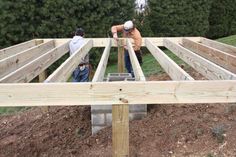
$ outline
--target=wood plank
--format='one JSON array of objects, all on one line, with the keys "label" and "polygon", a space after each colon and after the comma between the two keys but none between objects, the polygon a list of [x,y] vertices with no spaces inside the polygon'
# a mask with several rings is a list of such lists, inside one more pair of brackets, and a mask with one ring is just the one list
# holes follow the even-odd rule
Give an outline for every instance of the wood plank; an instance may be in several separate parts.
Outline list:
[{"label": "wood plank", "polygon": [[125,69],[123,68],[125,68],[124,63],[124,45],[123,47],[124,43],[124,40],[126,39],[119,39],[118,44],[118,72],[120,73],[124,73]]},{"label": "wood plank", "polygon": [[112,157],[128,157],[129,155],[129,105],[127,104],[124,104],[120,105],[113,105],[112,108]]},{"label": "wood plank", "polygon": [[69,51],[69,42],[68,42],[53,49],[51,50],[32,61],[23,66],[15,71],[5,76],[1,79],[0,80],[1,83],[23,82],[30,82],[30,81],[41,73],[52,64],[60,58]]},{"label": "wood plank", "polygon": [[44,71],[40,74],[39,75],[39,82],[44,82],[45,79],[46,81],[47,76],[46,71]]},{"label": "wood plank", "polygon": [[236,56],[229,54],[217,49],[209,47],[209,46],[204,45],[200,43],[195,42],[188,39],[183,38],[183,46],[188,49],[211,61],[230,71],[234,73],[236,73]]},{"label": "wood plank", "polygon": [[[25,50],[30,48],[34,46],[36,46],[36,42],[35,40],[29,40],[31,41],[27,41],[13,46],[5,48],[6,49],[1,49],[0,52],[0,60],[10,56],[18,53],[22,51],[26,51]],[[43,41],[44,40],[39,40],[37,43],[40,43],[38,42],[42,43]]]},{"label": "wood plank", "polygon": [[155,58],[159,63],[168,75],[170,76],[172,80],[194,80],[191,76],[180,67],[171,59],[159,48],[154,45],[149,39],[144,40],[146,41],[145,44],[148,49]]},{"label": "wood plank", "polygon": [[[182,43],[182,38],[184,37],[143,37],[142,40],[142,46],[145,46],[145,39],[149,39],[154,45],[159,46],[164,46],[163,41],[164,39],[168,39],[167,38],[179,43]],[[93,47],[105,47],[107,43],[107,38],[85,38],[85,40],[93,40]],[[72,39],[70,38],[56,38],[55,41],[56,45],[64,43]],[[193,41],[199,42],[200,41],[200,37],[187,37],[187,38],[192,40]],[[117,47],[117,41],[112,38],[111,40],[112,44],[111,43],[112,47]],[[130,37],[131,43],[133,43],[133,41]],[[45,41],[51,39],[42,39]],[[121,39],[127,39],[125,38],[118,38]]]},{"label": "wood plank", "polygon": [[93,46],[93,41],[91,40],[89,40],[85,42],[85,44],[74,53],[63,63],[44,81],[47,82],[66,82],[69,78],[73,72],[74,70],[78,65],[81,61],[86,55]]},{"label": "wood plank", "polygon": [[[112,156],[115,157],[129,156],[129,105],[127,104],[116,104],[112,106]],[[119,39],[118,44],[118,73],[124,73],[124,41],[126,41],[126,39]]]},{"label": "wood plank", "polygon": [[215,48],[224,52],[226,52],[233,55],[236,55],[236,47],[234,46],[233,46],[226,44],[216,41],[201,37],[200,42],[205,45],[209,46],[213,48]]},{"label": "wood plank", "polygon": [[103,54],[101,58],[95,73],[93,78],[92,81],[93,82],[102,82],[103,80],[106,69],[107,64],[110,52],[111,44],[111,39],[109,38],[107,42],[107,44],[103,52]]},{"label": "wood plank", "polygon": [[200,103],[236,103],[236,80],[219,80],[213,81],[205,80],[203,81],[152,81],[148,82],[138,81],[134,82],[130,81],[120,82],[98,82],[94,83],[90,82],[86,83],[29,83],[31,84],[20,83],[0,84],[0,106],[49,106],[53,105],[55,106],[62,105],[60,106],[79,105],[98,105],[105,104],[103,105],[120,104],[150,104],[189,103],[193,104]]},{"label": "wood plank", "polygon": [[135,80],[145,81],[146,80],[140,65],[137,58],[132,46],[131,41],[128,39],[126,40],[129,54],[130,58],[130,59],[134,73],[135,77]]},{"label": "wood plank", "polygon": [[32,47],[24,51],[21,51],[21,52],[14,55],[12,55],[8,57],[1,60],[0,61],[0,78],[1,78],[14,71],[19,68],[35,59],[44,54],[50,50],[54,48],[54,44],[53,40],[48,41],[37,46]]},{"label": "wood plank", "polygon": [[169,39],[164,39],[164,43],[165,47],[172,51],[172,52],[180,58],[187,63],[197,71],[207,78],[209,79],[218,80],[235,80],[236,78],[236,74],[233,73],[215,64],[204,58],[185,48],[179,44],[174,42]]}]

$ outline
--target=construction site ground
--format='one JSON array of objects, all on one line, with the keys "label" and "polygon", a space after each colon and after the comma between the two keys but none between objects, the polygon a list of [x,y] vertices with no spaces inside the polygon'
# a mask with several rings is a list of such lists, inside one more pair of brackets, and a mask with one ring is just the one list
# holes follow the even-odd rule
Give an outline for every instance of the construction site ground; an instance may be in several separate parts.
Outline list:
[{"label": "construction site ground", "polygon": [[[130,157],[180,157],[184,156],[216,157],[236,156],[236,104],[184,104],[172,105],[174,104],[164,105],[148,105],[148,113],[146,117],[141,120],[131,121],[129,125],[130,129],[129,135],[130,145]],[[95,135],[91,135],[90,107],[83,107],[76,106],[72,107],[50,107],[48,112],[39,107],[34,107],[27,110],[10,115],[6,115],[0,116],[0,157],[67,157],[108,157],[112,156],[112,128],[108,127],[100,131]],[[154,75],[149,77],[149,81],[154,80],[169,80],[170,78],[164,73],[159,75]],[[195,78],[204,79],[200,74],[193,72],[191,69],[187,71]]]}]

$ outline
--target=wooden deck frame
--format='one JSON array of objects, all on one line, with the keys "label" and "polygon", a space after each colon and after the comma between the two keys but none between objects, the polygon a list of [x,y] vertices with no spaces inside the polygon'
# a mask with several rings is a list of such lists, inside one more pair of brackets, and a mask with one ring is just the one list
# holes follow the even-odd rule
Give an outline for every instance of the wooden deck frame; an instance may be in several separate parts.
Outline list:
[{"label": "wooden deck frame", "polygon": [[81,105],[98,105],[105,104],[103,105],[120,104],[166,104],[173,103],[177,104],[182,103],[188,103],[192,104],[201,103],[236,103],[236,80],[223,80],[213,81],[205,80],[203,81],[139,81],[131,82],[133,81],[119,82],[104,82],[76,83],[41,83],[19,84],[21,83],[13,84],[0,84],[0,106],[58,106]]},{"label": "wooden deck frame", "polygon": [[236,47],[226,44],[216,41],[201,37],[200,39],[200,43],[201,43],[203,44],[211,47],[222,51],[228,53],[232,55],[236,55]]},{"label": "wooden deck frame", "polygon": [[69,51],[69,47],[68,46],[69,42],[68,42],[56,47],[44,54],[32,61],[21,67],[15,71],[7,75],[0,79],[0,83],[8,83],[12,82],[25,83],[30,82],[30,81],[41,73],[52,64],[57,60],[60,58]]},{"label": "wooden deck frame", "polygon": [[176,55],[192,67],[197,71],[207,78],[213,80],[219,80],[217,79],[224,80],[235,80],[236,78],[236,74],[233,73],[219,66],[204,58],[185,48],[178,43],[175,42],[169,39],[164,39],[164,46],[170,50]]},{"label": "wooden deck frame", "polygon": [[128,43],[126,43],[128,48],[128,52],[130,57],[130,59],[132,66],[135,77],[135,80],[140,81],[144,81],[146,80],[143,72],[137,58],[132,46],[131,42],[128,38],[126,41]]},{"label": "wooden deck frame", "polygon": [[13,46],[5,48],[6,49],[1,49],[0,52],[0,60],[10,56],[13,55],[14,55],[21,52],[33,47],[34,46],[39,45],[37,44],[43,43],[43,40],[41,39],[32,39],[34,40],[27,41]]},{"label": "wooden deck frame", "polygon": [[45,81],[46,82],[66,82],[69,78],[76,67],[78,66],[79,62],[81,62],[82,58],[86,56],[86,55],[93,46],[93,41],[91,40],[89,40],[85,42],[83,46],[74,53],[51,74]]},{"label": "wooden deck frame", "polygon": [[[225,69],[181,46],[183,43],[183,37],[172,37],[170,38],[143,38],[142,46],[146,46],[163,68],[174,81],[145,81],[145,77],[139,64],[132,46],[132,40],[127,39],[126,43],[128,47],[129,54],[136,78],[136,81],[115,82],[102,82],[104,75],[111,47],[117,47],[117,42],[112,39],[102,38],[96,38],[86,39],[85,45],[74,54],[67,59],[57,70],[44,81],[49,83],[13,83],[16,82],[28,82],[41,73],[56,60],[69,51],[68,43],[71,39],[54,39],[55,48],[42,55],[34,60],[19,68],[0,79],[0,107],[5,106],[59,106],[82,105],[113,105],[113,121],[112,121],[114,133],[113,140],[113,156],[129,156],[129,135],[128,109],[130,104],[174,104],[223,103],[236,103],[236,79],[236,74]],[[77,65],[81,58],[85,56],[92,47],[105,47],[104,51],[92,82],[86,83],[60,83],[67,81],[72,72]],[[210,79],[216,79],[203,81],[195,80],[190,76],[158,48],[160,46],[165,46],[178,56],[205,76]],[[38,44],[50,42],[51,39],[37,39],[0,50],[0,59],[9,56],[18,54],[26,49],[30,49]],[[188,37],[189,40],[196,42],[201,42],[206,45],[210,45],[222,51],[226,48],[228,52],[233,53],[234,47],[224,45],[210,41],[200,37]],[[41,81],[45,79],[44,75]],[[61,82],[59,83],[50,83],[52,82]]]},{"label": "wooden deck frame", "polygon": [[183,42],[182,43],[185,48],[187,48],[192,51],[209,60],[216,64],[221,66],[230,71],[234,73],[236,73],[236,54],[235,56],[217,49],[210,47],[200,43],[195,42],[185,38],[183,38]]},{"label": "wooden deck frame", "polygon": [[101,58],[95,73],[93,78],[92,81],[93,82],[102,82],[104,78],[104,76],[106,69],[107,64],[110,52],[111,46],[111,39],[109,38],[107,42],[107,44],[103,52],[103,54]]},{"label": "wooden deck frame", "polygon": [[54,45],[54,41],[52,40],[50,40],[46,42],[30,48],[24,51],[21,51],[21,52],[10,56],[1,60],[0,61],[0,78],[7,75],[8,74],[19,68],[37,58],[44,54],[55,47]]},{"label": "wooden deck frame", "polygon": [[165,71],[171,78],[173,80],[194,80],[191,76],[180,67],[171,59],[159,48],[154,45],[149,39],[146,39],[145,42],[145,44],[148,49],[155,58],[159,63]]}]

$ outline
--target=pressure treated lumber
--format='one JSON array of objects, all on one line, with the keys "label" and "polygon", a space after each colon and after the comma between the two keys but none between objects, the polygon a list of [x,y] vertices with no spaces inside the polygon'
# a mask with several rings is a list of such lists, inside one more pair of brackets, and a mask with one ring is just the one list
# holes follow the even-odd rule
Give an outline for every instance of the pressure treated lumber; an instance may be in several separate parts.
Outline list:
[{"label": "pressure treated lumber", "polygon": [[217,49],[209,47],[209,46],[204,45],[200,43],[195,42],[188,39],[183,38],[183,46],[188,49],[211,61],[232,72],[236,74],[236,54],[235,56]]},{"label": "pressure treated lumber", "polygon": [[89,51],[93,46],[93,42],[92,40],[88,40],[74,53],[64,62],[44,81],[47,82],[66,82],[69,78],[70,77],[74,70],[79,64]]},{"label": "pressure treated lumber", "polygon": [[110,37],[107,41],[107,44],[103,52],[103,54],[101,58],[95,73],[93,78],[92,81],[93,82],[102,82],[103,80],[106,69],[107,64],[110,52],[111,44],[111,40]]},{"label": "pressure treated lumber", "polygon": [[128,38],[127,40],[127,44],[126,42],[128,49],[129,55],[133,70],[135,76],[135,80],[145,81],[146,80],[140,65],[137,58],[132,46],[131,42]]},{"label": "pressure treated lumber", "polygon": [[207,81],[154,81],[146,82],[142,81],[134,82],[130,81],[124,82],[110,82],[102,83],[104,82],[88,83],[34,83],[26,84],[24,83],[0,84],[0,106],[40,106],[44,105],[48,106],[53,105],[57,106],[82,105],[100,105],[102,104],[106,105],[117,104],[151,104],[188,103],[192,104],[199,103],[236,103],[236,80],[222,80],[212,81],[205,80]]},{"label": "pressure treated lumber", "polygon": [[36,43],[36,40],[29,40],[31,41],[27,41],[13,46],[5,48],[6,49],[1,49],[0,52],[0,60],[10,56],[21,52],[22,51],[24,51],[32,47],[37,45],[38,44],[43,42],[43,40],[38,40]]},{"label": "pressure treated lumber", "polygon": [[146,41],[145,44],[148,49],[155,58],[165,71],[171,78],[173,80],[194,80],[191,76],[180,67],[171,59],[159,48],[154,45],[149,39],[144,40]]},{"label": "pressure treated lumber", "polygon": [[51,50],[32,61],[23,66],[15,71],[5,76],[1,79],[0,80],[1,83],[14,83],[12,82],[25,83],[30,82],[30,81],[41,73],[52,64],[60,58],[69,51],[69,48],[68,43],[69,45],[68,41],[67,43],[61,45]]},{"label": "pressure treated lumber", "polygon": [[35,59],[44,54],[50,50],[54,48],[54,42],[55,41],[51,40],[50,41],[40,44],[37,46],[35,46],[19,53],[15,54],[1,60],[0,61],[0,78],[7,75],[8,74],[14,71],[19,68]]},{"label": "pressure treated lumber", "polygon": [[205,45],[210,46],[210,47],[218,49],[224,52],[227,52],[228,53],[236,56],[236,47],[231,45],[225,44],[218,41],[211,40],[206,38],[201,37],[200,40],[201,43]]},{"label": "pressure treated lumber", "polygon": [[165,47],[172,51],[172,52],[180,58],[187,63],[197,71],[207,78],[209,79],[216,80],[235,80],[236,78],[236,74],[233,73],[219,66],[204,58],[185,48],[179,44],[174,42],[169,39],[164,39],[164,43]]}]

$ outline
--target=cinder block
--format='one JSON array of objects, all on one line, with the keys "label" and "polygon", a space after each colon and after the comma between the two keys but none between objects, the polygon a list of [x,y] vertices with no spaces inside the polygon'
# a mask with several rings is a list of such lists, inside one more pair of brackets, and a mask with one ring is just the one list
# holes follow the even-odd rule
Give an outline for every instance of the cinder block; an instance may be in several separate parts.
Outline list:
[{"label": "cinder block", "polygon": [[92,114],[92,119],[91,117],[92,121],[92,125],[94,126],[95,124],[95,126],[99,125],[99,126],[101,125],[105,125],[105,116],[102,112],[101,114]]},{"label": "cinder block", "polygon": [[145,112],[141,112],[139,113],[129,113],[129,119],[132,120],[140,120],[144,117],[145,117],[147,113]]},{"label": "cinder block", "polygon": [[98,132],[100,130],[106,127],[107,126],[92,126],[92,134],[94,134]]},{"label": "cinder block", "polygon": [[105,118],[106,116],[106,122],[105,122],[107,126],[110,126],[112,123],[112,113],[106,113]]},{"label": "cinder block", "polygon": [[112,110],[112,106],[110,105],[91,105],[91,113],[111,113]]},{"label": "cinder block", "polygon": [[139,112],[147,112],[147,105],[145,104],[140,104],[136,105],[129,105],[129,111],[130,113]]}]

